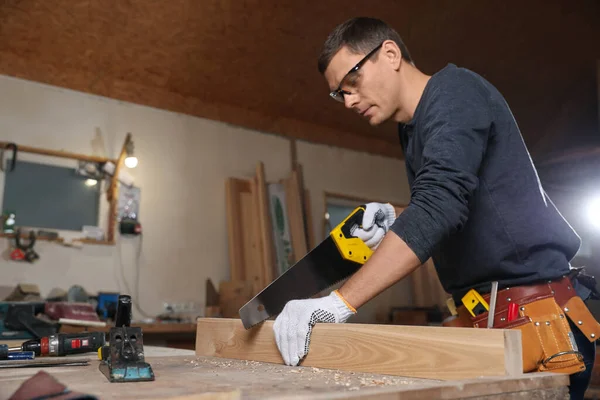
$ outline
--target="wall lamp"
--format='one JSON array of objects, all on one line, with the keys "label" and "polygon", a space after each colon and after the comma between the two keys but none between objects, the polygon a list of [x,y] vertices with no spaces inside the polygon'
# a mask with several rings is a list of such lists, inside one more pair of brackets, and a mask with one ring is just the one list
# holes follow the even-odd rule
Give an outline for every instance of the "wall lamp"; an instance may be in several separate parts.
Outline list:
[{"label": "wall lamp", "polygon": [[129,168],[135,168],[138,164],[138,160],[136,156],[134,154],[134,144],[130,139],[126,145],[126,152],[127,156],[124,161],[125,166]]}]

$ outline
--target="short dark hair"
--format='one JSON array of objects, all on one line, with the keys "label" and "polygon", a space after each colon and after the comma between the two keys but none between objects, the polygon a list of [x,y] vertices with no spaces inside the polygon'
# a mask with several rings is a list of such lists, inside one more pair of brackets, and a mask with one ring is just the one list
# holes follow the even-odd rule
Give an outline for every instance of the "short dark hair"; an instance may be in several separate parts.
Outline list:
[{"label": "short dark hair", "polygon": [[413,62],[408,50],[398,33],[383,21],[379,19],[366,17],[357,17],[346,21],[337,26],[330,34],[326,40],[318,60],[318,68],[321,74],[323,74],[334,56],[342,47],[347,46],[350,51],[354,53],[366,54],[385,40],[393,40],[401,50],[402,58],[411,63]]}]

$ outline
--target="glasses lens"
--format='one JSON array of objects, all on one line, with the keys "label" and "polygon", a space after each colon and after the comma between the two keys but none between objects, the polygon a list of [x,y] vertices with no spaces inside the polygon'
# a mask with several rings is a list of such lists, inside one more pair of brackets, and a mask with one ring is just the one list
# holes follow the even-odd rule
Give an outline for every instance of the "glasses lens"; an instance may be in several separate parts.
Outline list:
[{"label": "glasses lens", "polygon": [[344,102],[344,96],[342,92],[340,91],[334,91],[330,93],[330,96],[335,100],[339,102]]}]

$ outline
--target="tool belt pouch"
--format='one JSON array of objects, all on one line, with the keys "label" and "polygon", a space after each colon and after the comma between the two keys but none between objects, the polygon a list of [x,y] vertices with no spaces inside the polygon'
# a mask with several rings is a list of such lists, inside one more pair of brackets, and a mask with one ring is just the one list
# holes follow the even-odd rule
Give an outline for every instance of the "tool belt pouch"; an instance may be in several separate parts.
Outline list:
[{"label": "tool belt pouch", "polygon": [[[501,329],[518,329],[522,332],[523,366],[523,372],[555,372],[571,374],[585,370],[582,354],[579,352],[565,313],[557,303],[554,297],[546,297],[521,305],[518,318],[510,322],[494,324],[494,328]],[[591,319],[590,328],[598,325],[583,303],[579,304],[575,299],[582,300],[578,297],[574,297],[568,302],[572,305],[570,318],[576,315],[582,319],[582,314],[587,314]],[[474,327],[484,327],[487,320],[487,313],[481,317],[473,318]]]}]

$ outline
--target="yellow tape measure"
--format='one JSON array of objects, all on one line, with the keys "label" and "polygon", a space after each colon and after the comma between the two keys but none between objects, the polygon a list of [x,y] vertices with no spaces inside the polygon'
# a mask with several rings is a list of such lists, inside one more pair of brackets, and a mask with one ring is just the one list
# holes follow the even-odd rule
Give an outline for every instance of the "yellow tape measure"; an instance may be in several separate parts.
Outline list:
[{"label": "yellow tape measure", "polygon": [[461,300],[463,304],[467,309],[470,313],[474,317],[483,313],[489,311],[489,305],[477,291],[472,289],[464,295]]}]

